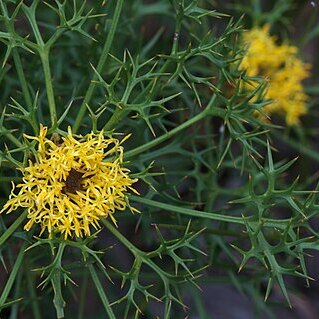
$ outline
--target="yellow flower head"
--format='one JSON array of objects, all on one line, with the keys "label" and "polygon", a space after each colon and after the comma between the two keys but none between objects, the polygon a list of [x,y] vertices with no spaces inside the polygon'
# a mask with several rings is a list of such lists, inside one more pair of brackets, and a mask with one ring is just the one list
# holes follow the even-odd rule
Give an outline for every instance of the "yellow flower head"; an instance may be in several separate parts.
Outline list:
[{"label": "yellow flower head", "polygon": [[[287,124],[292,125],[299,123],[300,116],[304,115],[307,111],[306,106],[307,96],[303,91],[302,81],[309,76],[309,72],[310,66],[297,57],[298,49],[294,46],[284,44],[278,45],[276,42],[277,38],[269,34],[269,24],[261,28],[254,28],[244,33],[243,37],[243,41],[247,48],[246,53],[241,63],[240,68],[246,71],[248,76],[257,76],[264,77],[268,82],[268,88],[266,92],[265,98],[273,101],[263,109],[268,113],[278,113],[284,116]],[[256,82],[253,87],[257,86]]]},{"label": "yellow flower head", "polygon": [[99,218],[104,217],[110,217],[112,221],[116,223],[114,216],[115,210],[124,210],[127,205],[127,191],[130,190],[138,194],[131,185],[138,180],[129,178],[129,169],[123,167],[123,148],[121,144],[126,138],[120,142],[114,138],[105,138],[102,131],[98,134],[92,133],[78,139],[74,139],[70,127],[67,135],[57,142],[46,137],[47,127],[40,126],[40,133],[38,137],[26,136],[30,139],[36,140],[38,145],[35,162],[29,161],[29,166],[22,169],[23,183],[17,185],[19,192],[15,194],[14,187],[7,202],[0,212],[6,211],[8,213],[20,207],[27,208],[29,221],[23,228],[28,231],[36,222],[41,228],[41,235],[46,229],[50,235],[52,231],[63,234],[65,239],[75,236],[80,237],[90,235],[90,226],[99,229]]}]

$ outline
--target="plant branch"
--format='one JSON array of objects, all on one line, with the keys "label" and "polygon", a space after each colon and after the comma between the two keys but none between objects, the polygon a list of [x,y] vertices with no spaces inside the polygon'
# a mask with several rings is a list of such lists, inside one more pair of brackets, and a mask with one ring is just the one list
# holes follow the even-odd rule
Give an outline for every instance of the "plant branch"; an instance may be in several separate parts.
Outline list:
[{"label": "plant branch", "polygon": [[124,236],[108,221],[104,218],[101,219],[102,222],[109,231],[121,241],[123,245],[127,247],[135,256],[142,254],[145,254],[136,247],[128,240],[127,240],[125,236]]},{"label": "plant branch", "polygon": [[[116,6],[110,29],[97,66],[96,69],[97,73],[101,73],[109,53],[114,37],[117,27],[119,19],[123,6],[124,0],[117,0]],[[97,76],[95,72],[94,75],[81,105],[79,111],[72,129],[74,133],[76,133],[80,125],[86,110],[86,106],[90,101],[92,97],[96,84]]]},{"label": "plant branch", "polygon": [[206,116],[216,114],[216,115],[220,115],[223,110],[216,109],[212,110],[208,105],[205,110],[193,117],[188,120],[177,127],[166,133],[158,137],[153,140],[125,153],[124,158],[125,156],[125,160],[127,160],[140,154],[158,145],[172,137],[187,128],[205,118]]},{"label": "plant branch", "polygon": [[21,266],[23,261],[23,257],[25,252],[25,248],[27,244],[27,242],[25,242],[22,246],[16,260],[14,265],[10,273],[10,275],[6,284],[4,288],[0,297],[0,312],[2,307],[4,305],[8,297],[14,283],[19,270]]},{"label": "plant branch", "polygon": [[91,263],[88,267],[93,281],[95,285],[102,302],[107,313],[109,319],[116,319],[116,318],[113,311],[111,307],[108,299],[103,288],[96,272],[92,264]]},{"label": "plant branch", "polygon": [[270,219],[264,219],[260,221],[249,221],[256,216],[248,217],[229,216],[211,212],[205,212],[197,210],[186,208],[164,203],[157,201],[132,195],[130,197],[131,200],[153,207],[154,207],[168,211],[174,212],[183,215],[190,216],[198,218],[205,218],[213,220],[244,225],[248,220],[251,225],[257,224],[258,226],[261,222],[265,227],[276,227],[281,229],[285,229],[285,228],[291,221],[291,219],[284,219],[280,220]]},{"label": "plant branch", "polygon": [[15,231],[22,223],[25,219],[27,215],[27,210],[25,210],[14,222],[2,235],[0,238],[0,248],[6,241]]},{"label": "plant branch", "polygon": [[49,106],[51,122],[51,126],[56,129],[57,123],[57,117],[55,101],[53,87],[52,83],[52,79],[49,60],[49,49],[45,47],[44,47],[39,51],[42,64],[44,73],[45,81],[46,88]]}]

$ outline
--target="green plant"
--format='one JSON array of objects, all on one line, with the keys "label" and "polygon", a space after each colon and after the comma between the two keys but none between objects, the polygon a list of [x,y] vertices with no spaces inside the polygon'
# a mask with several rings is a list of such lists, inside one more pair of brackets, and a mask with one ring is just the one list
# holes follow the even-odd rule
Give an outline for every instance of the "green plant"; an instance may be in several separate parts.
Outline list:
[{"label": "green plant", "polygon": [[[257,116],[269,102],[264,98],[267,85],[262,78],[248,76],[239,66],[245,51],[240,39],[246,18],[233,18],[217,11],[207,1],[185,0],[159,1],[147,4],[143,0],[98,2],[82,1],[7,1],[1,0],[0,44],[3,51],[0,74],[1,98],[0,140],[1,144],[0,162],[2,202],[4,206],[11,191],[10,182],[23,183],[19,170],[29,166],[41,157],[37,142],[25,136],[40,136],[42,125],[48,128],[48,136],[55,145],[69,133],[78,141],[92,133],[121,140],[123,136],[132,135],[124,143],[123,164],[130,169],[130,178],[140,181],[134,185],[141,195],[125,193],[126,210],[114,213],[119,228],[104,216],[98,221],[104,227],[88,236],[62,236],[58,230],[41,234],[38,225],[23,231],[28,214],[27,209],[9,215],[1,214],[0,259],[8,274],[0,296],[0,310],[12,319],[22,312],[33,318],[84,318],[90,303],[100,298],[99,305],[89,318],[184,318],[197,312],[201,318],[210,318],[197,292],[203,282],[221,281],[232,284],[252,298],[257,312],[270,311],[263,299],[269,297],[275,285],[280,288],[287,303],[291,305],[286,278],[296,275],[309,284],[306,257],[308,249],[319,249],[318,233],[313,225],[318,216],[317,191],[310,174],[301,180],[285,178],[296,160],[284,160],[274,155],[276,144],[271,140],[280,134],[280,127]],[[277,5],[267,21],[273,24],[291,1],[284,6]],[[195,303],[189,310],[184,302],[186,288]],[[252,91],[242,90],[242,82],[258,81]],[[303,150],[306,154],[319,160],[316,151]],[[213,275],[212,268],[224,271],[218,276]],[[82,181],[70,193],[82,190]],[[286,128],[299,133],[302,128]],[[130,209],[138,209],[140,213],[132,213]],[[106,158],[111,164],[114,158]]]}]

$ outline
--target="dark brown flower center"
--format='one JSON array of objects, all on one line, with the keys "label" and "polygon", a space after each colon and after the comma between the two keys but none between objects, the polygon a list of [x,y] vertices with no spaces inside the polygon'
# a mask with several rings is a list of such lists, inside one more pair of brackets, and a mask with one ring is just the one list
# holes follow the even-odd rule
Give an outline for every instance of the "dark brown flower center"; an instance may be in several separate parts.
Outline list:
[{"label": "dark brown flower center", "polygon": [[63,193],[71,193],[76,194],[77,191],[82,190],[82,188],[81,181],[82,183],[84,173],[76,171],[76,170],[72,168],[69,172],[69,173],[65,181],[65,185],[62,190]]}]

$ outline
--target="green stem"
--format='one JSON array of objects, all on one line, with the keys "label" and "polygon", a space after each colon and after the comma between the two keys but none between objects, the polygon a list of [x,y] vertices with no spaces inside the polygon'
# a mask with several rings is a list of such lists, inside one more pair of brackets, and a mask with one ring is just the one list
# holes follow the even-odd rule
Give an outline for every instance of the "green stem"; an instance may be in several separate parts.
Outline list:
[{"label": "green stem", "polygon": [[52,46],[57,40],[65,31],[65,30],[61,28],[62,29],[57,29],[55,32],[46,43],[46,46],[48,49],[52,47]]},{"label": "green stem", "polygon": [[81,288],[81,292],[79,302],[79,308],[78,319],[83,319],[84,317],[84,309],[88,292],[87,287],[88,289],[88,273],[86,270],[84,274],[83,273],[83,278],[80,286]]},{"label": "green stem", "polygon": [[23,69],[22,64],[19,53],[18,53],[17,49],[14,49],[13,52],[13,57],[16,69],[21,86],[25,102],[29,110],[33,109],[32,108],[32,102],[30,93],[28,87],[27,83]]},{"label": "green stem", "polygon": [[[116,6],[110,29],[97,66],[96,69],[97,73],[101,73],[109,53],[112,44],[119,19],[123,6],[124,0],[117,0]],[[92,79],[83,101],[80,108],[73,127],[73,132],[76,133],[80,125],[86,109],[86,105],[89,104],[95,88],[96,84],[97,77],[95,73]]]},{"label": "green stem", "polygon": [[124,106],[123,108],[116,107],[115,111],[114,112],[103,128],[104,131],[108,131],[114,128],[117,123],[119,122],[125,111],[125,110]]},{"label": "green stem", "polygon": [[131,200],[142,203],[146,205],[162,209],[168,211],[170,211],[193,217],[204,218],[220,221],[229,222],[239,224],[244,224],[244,219],[241,217],[231,216],[227,216],[215,213],[207,212],[200,211],[186,208],[177,206],[156,201],[132,195],[130,198]]},{"label": "green stem", "polygon": [[111,223],[104,218],[101,219],[102,222],[109,231],[121,241],[123,245],[127,247],[135,256],[142,255],[145,253],[141,251],[136,247],[119,232]]},{"label": "green stem", "polygon": [[6,137],[18,147],[21,148],[24,146],[13,134],[8,131],[6,131],[5,134]]},{"label": "green stem", "polygon": [[[18,54],[17,48],[15,48],[11,51],[13,52],[13,57],[17,73],[21,86],[25,101],[26,105],[27,105],[29,110],[30,110],[32,106],[32,102],[29,90],[28,89],[27,83],[23,69],[19,53]],[[10,24],[8,19],[5,19],[5,26],[7,31],[12,35],[14,35],[14,31],[11,22]],[[6,10],[5,9],[4,7],[2,11]],[[5,13],[7,16],[7,12],[2,12]]]},{"label": "green stem", "polygon": [[253,13],[254,22],[253,20],[254,25],[256,25],[257,27],[261,14],[261,4],[260,0],[251,0],[251,6],[253,10],[254,15]]},{"label": "green stem", "polygon": [[18,255],[7,282],[2,292],[0,299],[0,312],[2,307],[4,305],[8,297],[14,283],[19,270],[22,264],[26,245],[27,245],[26,241],[22,246],[20,251]]},{"label": "green stem", "polygon": [[44,42],[36,20],[36,9],[40,1],[34,1],[30,7],[29,7],[24,4],[22,8],[30,24],[37,42],[36,50],[38,51],[42,64],[43,68],[47,95],[50,113],[51,122],[51,126],[56,129],[57,123],[57,118],[53,87],[49,59],[50,45],[46,45]]},{"label": "green stem", "polygon": [[[246,237],[244,233],[240,233],[238,232],[225,230],[212,228],[210,227],[205,227],[203,231],[203,233],[207,233],[214,234],[222,236],[239,237]],[[162,228],[174,230],[179,230],[184,231],[187,227],[188,226],[176,225],[168,224],[164,224],[158,223],[160,224],[155,224],[160,228]],[[204,228],[195,228],[193,227],[189,230],[192,231],[197,232],[202,230]]]},{"label": "green stem", "polygon": [[129,159],[154,147],[167,140],[178,133],[187,128],[206,117],[208,114],[205,109],[204,111],[191,118],[177,127],[166,133],[158,137],[153,140],[125,153],[125,160]]},{"label": "green stem", "polygon": [[6,157],[0,150],[0,156],[4,158],[4,159],[1,160],[1,165],[2,167],[15,168],[22,168],[24,164],[16,160],[12,157]]},{"label": "green stem", "polygon": [[[35,278],[33,272],[29,272],[31,273],[28,273],[27,278],[28,293],[29,293],[32,310],[32,318],[37,319],[41,319],[41,314],[39,304],[36,293],[35,284]],[[30,259],[28,255],[27,254],[26,263],[26,269],[31,269]]]},{"label": "green stem", "polygon": [[[15,48],[11,51],[13,52],[13,57],[17,73],[24,97],[25,102],[29,110],[31,110],[32,106],[32,102],[30,94],[24,72],[22,66],[21,60],[17,48]],[[1,2],[1,10],[5,18],[4,21],[6,29],[11,35],[11,36],[15,36],[13,25],[10,21],[9,16],[8,18],[8,13],[3,3]]]},{"label": "green stem", "polygon": [[[26,16],[28,19],[34,34],[37,43],[39,47],[44,47],[44,42],[40,31],[36,20],[35,13],[35,8],[33,8],[32,10],[25,5],[24,6]],[[39,1],[36,2],[38,3],[34,2],[31,6],[35,5],[35,7],[38,5]]]},{"label": "green stem", "polygon": [[63,319],[64,317],[64,312],[65,302],[62,295],[62,289],[61,285],[62,277],[62,271],[61,262],[64,250],[66,246],[66,244],[64,243],[60,243],[59,246],[57,254],[55,258],[56,263],[57,262],[51,281],[52,286],[54,291],[54,295],[53,302],[56,310],[57,318],[58,319]]},{"label": "green stem", "polygon": [[[17,273],[17,277],[15,281],[14,294],[13,299],[16,300],[22,300],[19,298],[19,294],[21,296],[22,291],[21,286],[22,288],[22,280],[23,272],[20,271]],[[12,305],[11,310],[10,319],[18,319],[19,311],[20,302],[16,302]]]},{"label": "green stem", "polygon": [[250,220],[255,218],[255,215],[244,218],[242,217],[222,215],[217,213],[207,212],[186,208],[164,203],[157,201],[132,195],[130,197],[131,200],[153,207],[154,207],[168,211],[174,212],[180,214],[197,218],[207,218],[207,219],[219,221],[244,225],[246,220],[248,222],[252,225],[258,225],[262,223],[265,227],[276,227],[282,229],[286,228],[287,224],[291,222],[291,219],[283,219],[279,220],[273,219],[265,219],[258,221],[254,220],[252,221]]},{"label": "green stem", "polygon": [[5,177],[0,177],[0,183],[5,182],[5,183],[12,182],[21,182],[22,180],[22,178],[21,177],[11,176],[3,176]]},{"label": "green stem", "polygon": [[[130,84],[126,87],[125,91],[121,100],[122,107],[121,108],[117,106],[114,112],[110,118],[106,123],[103,128],[104,131],[108,131],[113,129],[120,120],[121,118],[125,113],[127,111],[126,106],[127,103],[132,90],[134,87],[130,81]],[[136,76],[136,72],[132,74],[133,79]]]},{"label": "green stem", "polygon": [[5,242],[15,231],[22,223],[25,219],[27,215],[27,210],[25,210],[14,222],[4,233],[0,238],[0,248]]},{"label": "green stem", "polygon": [[45,81],[46,88],[49,106],[51,122],[51,125],[54,129],[57,125],[57,117],[55,101],[53,87],[52,83],[52,79],[49,60],[49,49],[48,49],[44,47],[43,49],[39,51],[42,64],[44,73]]},{"label": "green stem", "polygon": [[172,48],[171,53],[172,55],[176,53],[178,50],[179,37],[181,28],[182,20],[184,16],[183,7],[183,5],[182,0],[179,5],[179,10],[176,17],[176,21],[174,35]]},{"label": "green stem", "polygon": [[95,285],[100,297],[105,309],[107,314],[110,319],[116,319],[116,318],[111,307],[108,299],[103,288],[96,272],[92,264],[91,263],[88,267],[93,281]]}]

